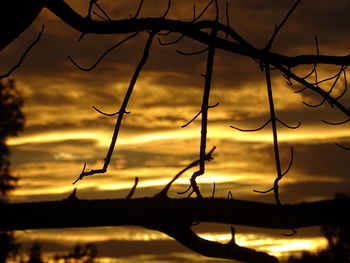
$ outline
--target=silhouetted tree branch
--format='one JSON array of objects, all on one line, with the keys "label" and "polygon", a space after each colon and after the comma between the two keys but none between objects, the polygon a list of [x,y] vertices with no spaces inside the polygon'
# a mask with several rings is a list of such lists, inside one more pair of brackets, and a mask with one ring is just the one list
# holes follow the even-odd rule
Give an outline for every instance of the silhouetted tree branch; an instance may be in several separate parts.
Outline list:
[{"label": "silhouetted tree branch", "polygon": [[[280,24],[275,29],[266,46],[262,49],[255,47],[242,37],[230,24],[228,13],[228,3],[226,7],[226,25],[219,22],[219,14],[218,1],[211,0],[197,16],[194,5],[193,19],[186,21],[165,18],[171,7],[170,0],[164,14],[159,17],[140,18],[144,0],[140,1],[135,14],[128,19],[113,20],[103,8],[93,0],[89,1],[87,16],[80,15],[62,0],[19,0],[17,1],[1,1],[0,6],[0,51],[6,47],[26,29],[45,7],[68,25],[81,33],[79,41],[87,34],[129,34],[126,38],[116,44],[103,53],[91,67],[84,68],[69,57],[72,63],[81,70],[88,71],[94,69],[109,52],[145,31],[148,35],[142,57],[137,65],[119,111],[114,114],[107,114],[94,107],[99,113],[117,118],[112,139],[101,169],[85,171],[86,163],[75,183],[87,176],[106,172],[116,145],[124,114],[136,82],[149,56],[154,37],[158,35],[162,38],[173,33],[180,34],[178,39],[168,42],[158,39],[161,45],[173,45],[185,38],[189,38],[205,45],[206,48],[198,52],[181,54],[190,55],[208,52],[207,58],[203,98],[200,112],[185,126],[201,115],[201,137],[199,155],[199,160],[193,162],[177,174],[165,187],[161,192],[152,198],[131,199],[138,183],[137,179],[126,199],[106,200],[79,200],[74,192],[67,200],[50,202],[7,204],[0,205],[0,209],[4,215],[0,217],[0,230],[12,230],[46,228],[81,227],[125,225],[138,225],[165,233],[191,249],[206,256],[240,260],[246,262],[277,262],[277,259],[265,253],[238,246],[234,241],[234,231],[232,227],[232,240],[227,245],[202,239],[190,229],[195,222],[213,222],[279,229],[289,229],[349,221],[349,217],[342,212],[349,207],[349,200],[332,200],[292,205],[283,205],[279,197],[279,182],[290,169],[293,161],[293,149],[291,153],[291,162],[284,173],[281,168],[278,137],[276,124],[280,123],[289,128],[297,128],[288,125],[277,118],[274,106],[270,71],[272,67],[281,73],[291,86],[296,81],[304,87],[301,91],[310,90],[321,97],[321,103],[309,106],[318,107],[325,102],[343,112],[349,120],[350,112],[348,107],[342,104],[339,100],[347,91],[346,76],[346,68],[350,63],[350,55],[336,56],[320,55],[316,37],[317,55],[302,54],[294,57],[272,52],[271,48],[276,37],[290,16],[302,0],[297,0]],[[204,198],[198,188],[196,177],[205,173],[205,161],[211,160],[213,150],[206,154],[208,114],[209,100],[215,54],[217,49],[252,58],[265,73],[270,109],[270,118],[264,125],[257,129],[246,130],[230,126],[241,131],[254,131],[262,129],[271,122],[277,175],[273,187],[263,193],[274,190],[276,205],[250,202],[231,199]],[[198,199],[169,199],[167,193],[173,182],[186,171],[195,166],[200,168],[192,175],[189,191],[197,195]],[[340,65],[340,71],[332,77],[319,80],[317,69],[318,64]],[[293,71],[296,66],[313,65],[312,71],[305,76],[300,76]],[[342,74],[345,81],[344,91],[335,97],[332,92]],[[214,20],[201,20],[203,15],[214,2],[216,16]],[[6,76],[19,66],[31,48],[40,39],[40,35],[28,48],[18,63]],[[91,14],[96,14],[102,21],[93,19]],[[92,10],[97,7],[101,15]],[[309,78],[316,78],[313,83]],[[252,215],[259,215],[258,219]]]}]

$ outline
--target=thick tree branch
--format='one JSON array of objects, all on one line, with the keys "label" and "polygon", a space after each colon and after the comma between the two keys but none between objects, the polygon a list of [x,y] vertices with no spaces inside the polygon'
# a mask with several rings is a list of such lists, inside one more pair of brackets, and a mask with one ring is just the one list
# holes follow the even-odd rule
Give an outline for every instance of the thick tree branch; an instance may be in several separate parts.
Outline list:
[{"label": "thick tree branch", "polygon": [[162,18],[154,18],[126,19],[106,21],[96,21],[82,17],[72,9],[62,0],[47,0],[43,3],[49,10],[70,26],[81,32],[96,34],[118,34],[151,30],[158,31],[162,30],[179,33],[205,44],[210,44],[211,40],[210,33],[206,33],[200,30],[215,28],[233,38],[236,42],[229,41],[224,39],[216,38],[216,47],[231,52],[239,54],[263,61],[267,58],[271,64],[277,63],[289,67],[293,67],[304,64],[321,64],[350,65],[350,59],[349,55],[343,56],[311,55],[302,55],[293,57],[281,55],[273,52],[268,52],[264,49],[259,49],[255,48],[251,45],[229,26],[213,21],[204,20],[193,23],[193,21],[187,22]]},{"label": "thick tree branch", "polygon": [[168,226],[161,228],[162,232],[172,237],[177,241],[187,247],[200,254],[208,257],[229,259],[243,261],[241,262],[254,263],[258,262],[261,263],[278,263],[278,259],[263,252],[259,252],[245,247],[239,246],[233,242],[231,242],[224,244],[203,239],[197,235],[188,227],[187,228],[182,225],[174,225],[170,227]]},{"label": "thick tree branch", "polygon": [[139,199],[120,199],[60,201],[29,203],[0,204],[1,215],[0,220],[0,230],[16,230],[50,228],[84,227],[130,225],[153,226],[161,226],[166,222],[172,224],[183,222],[190,224],[194,222],[212,222],[251,226],[274,229],[286,229],[307,227],[335,223],[348,222],[350,218],[349,213],[344,213],[350,206],[350,198],[335,200],[326,200],[322,201],[279,206],[272,204],[243,201],[234,199],[190,198],[177,199],[163,198],[141,198]]},{"label": "thick tree branch", "polygon": [[87,227],[108,226],[137,225],[165,233],[187,247],[205,256],[239,260],[250,263],[260,262],[265,263],[278,262],[276,258],[265,253],[236,245],[233,236],[232,241],[227,244],[222,244],[202,239],[189,228],[195,222],[211,222],[250,226],[274,229],[292,229],[304,227],[332,224],[347,223],[350,219],[349,213],[343,213],[350,207],[350,198],[329,200],[291,205],[276,205],[229,199],[198,198],[192,199],[187,198],[183,199],[155,198],[127,199],[80,200],[76,198],[69,198],[62,201],[28,203],[0,204],[1,215],[0,220],[0,231],[51,228]]}]

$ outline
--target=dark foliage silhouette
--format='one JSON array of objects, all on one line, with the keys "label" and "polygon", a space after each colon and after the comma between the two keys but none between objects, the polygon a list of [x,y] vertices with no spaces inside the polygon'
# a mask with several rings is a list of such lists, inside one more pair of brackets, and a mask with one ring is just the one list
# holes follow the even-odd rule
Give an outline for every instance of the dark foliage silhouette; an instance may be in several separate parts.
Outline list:
[{"label": "dark foliage silhouette", "polygon": [[[13,80],[3,81],[0,80],[0,203],[6,202],[6,197],[8,193],[16,187],[17,178],[11,174],[10,167],[10,151],[6,143],[6,139],[10,136],[15,136],[23,129],[24,121],[24,116],[21,109],[23,104],[23,100],[20,94],[15,87],[15,84]],[[5,262],[8,256],[17,252],[18,245],[12,232],[5,231],[0,231],[0,261],[1,263]]]}]

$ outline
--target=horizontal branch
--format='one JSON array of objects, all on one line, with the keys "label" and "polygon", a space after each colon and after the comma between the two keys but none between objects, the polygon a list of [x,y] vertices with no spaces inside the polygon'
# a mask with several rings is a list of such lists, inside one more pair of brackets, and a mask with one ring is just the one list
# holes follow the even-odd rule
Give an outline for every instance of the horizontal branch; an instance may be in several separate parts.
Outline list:
[{"label": "horizontal branch", "polygon": [[268,60],[271,64],[277,63],[289,67],[294,67],[303,64],[321,64],[350,65],[350,59],[349,55],[343,56],[311,55],[303,55],[292,57],[266,51],[265,49],[257,49],[251,45],[230,27],[219,23],[215,21],[207,21],[209,20],[195,22],[191,21],[185,21],[166,19],[162,17],[154,18],[141,18],[137,19],[133,18],[117,20],[95,21],[90,18],[83,17],[70,8],[63,0],[45,0],[44,5],[59,18],[71,27],[85,34],[89,33],[96,34],[123,34],[133,32],[150,31],[162,31],[162,30],[179,33],[185,36],[205,44],[209,44],[212,40],[209,33],[203,32],[202,30],[215,28],[233,38],[235,42],[217,37],[215,42],[216,47],[230,52],[250,57],[262,61]]},{"label": "horizontal branch", "polygon": [[231,199],[215,199],[211,198],[195,199],[187,198],[181,199],[141,198],[139,199],[121,199],[87,200],[69,199],[61,201],[4,204],[0,205],[1,216],[0,221],[0,230],[17,230],[51,228],[88,227],[107,226],[136,225],[157,228],[165,223],[172,224],[177,224],[181,222],[188,224],[195,222],[211,222],[260,227],[274,229],[287,229],[314,226],[334,223],[349,222],[350,216],[343,213],[350,207],[350,199],[330,200],[279,206],[272,204],[254,202]]}]

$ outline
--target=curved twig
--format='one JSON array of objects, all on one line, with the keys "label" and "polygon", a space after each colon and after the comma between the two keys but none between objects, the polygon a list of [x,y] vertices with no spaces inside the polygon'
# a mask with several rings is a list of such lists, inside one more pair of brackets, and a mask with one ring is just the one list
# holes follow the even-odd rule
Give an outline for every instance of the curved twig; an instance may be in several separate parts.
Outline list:
[{"label": "curved twig", "polygon": [[277,26],[276,27],[273,34],[266,45],[264,49],[266,50],[270,50],[274,40],[275,40],[275,38],[281,29],[287,21],[289,17],[293,12],[299,4],[301,1],[302,0],[297,0],[295,3],[286,15],[280,24]]},{"label": "curved twig", "polygon": [[167,42],[162,42],[159,38],[157,39],[159,44],[163,46],[169,45],[173,45],[179,43],[185,36],[183,33],[180,37],[173,41]]},{"label": "curved twig", "polygon": [[274,187],[270,188],[270,189],[263,191],[253,189],[253,192],[264,194],[268,193],[274,190]]},{"label": "curved twig", "polygon": [[90,71],[94,69],[101,61],[106,55],[116,48],[130,39],[135,37],[139,32],[135,32],[117,43],[105,51],[96,61],[92,66],[88,67],[83,67],[81,66],[77,63],[69,56],[66,57],[72,62],[73,66],[74,65],[79,69],[83,71]]},{"label": "curved twig", "polygon": [[[93,109],[99,113],[103,115],[108,116],[110,117],[115,116],[119,114],[119,111],[114,113],[106,113],[100,110],[94,106],[92,106]],[[124,113],[126,114],[130,114],[132,112],[125,111]]]},{"label": "curved twig", "polygon": [[338,143],[335,143],[336,145],[345,150],[350,150],[350,147],[347,147],[342,145]]},{"label": "curved twig", "polygon": [[139,181],[139,179],[140,178],[136,177],[135,178],[134,184],[130,191],[126,197],[126,199],[131,199],[131,198],[133,195],[135,191]]},{"label": "curved twig", "polygon": [[290,129],[296,129],[300,127],[301,126],[301,122],[297,122],[299,123],[295,126],[293,126],[289,125],[277,118],[276,117],[276,121],[280,123],[284,126]]},{"label": "curved twig", "polygon": [[191,52],[184,52],[180,50],[177,49],[176,52],[182,55],[187,56],[198,55],[203,53],[207,51],[208,51],[208,47],[205,48],[199,51]]},{"label": "curved twig", "polygon": [[111,21],[111,19],[101,6],[96,2],[98,1],[95,1],[95,6],[102,12],[105,17],[106,17],[107,21]]},{"label": "curved twig", "polygon": [[282,177],[287,174],[290,170],[292,166],[294,158],[294,155],[293,148],[291,145],[291,158],[288,166],[285,172],[282,173],[281,176]]},{"label": "curved twig", "polygon": [[168,0],[168,3],[167,8],[165,12],[162,17],[164,19],[167,15],[171,7],[171,0]]},{"label": "curved twig", "polygon": [[26,57],[30,51],[40,40],[44,31],[45,25],[42,25],[42,28],[37,37],[26,49],[20,58],[16,65],[13,66],[7,73],[0,75],[0,79],[2,78],[6,78],[10,76],[16,69],[20,67]]},{"label": "curved twig", "polygon": [[[178,173],[174,176],[174,177],[159,193],[154,196],[156,197],[166,197],[169,190],[172,184],[183,174],[190,169],[198,165],[200,160],[196,160],[188,165]],[[215,145],[206,155],[205,159],[206,161],[210,161],[214,159],[213,158],[212,155],[216,148]],[[191,187],[190,185],[189,189],[185,189],[187,190],[183,192],[178,192],[178,194],[183,194],[187,192],[188,192]]]},{"label": "curved twig", "polygon": [[317,104],[310,104],[304,101],[302,103],[307,106],[312,107],[314,108],[319,107],[324,104],[324,103],[326,100],[324,97],[321,102]]},{"label": "curved twig", "polygon": [[341,125],[346,123],[350,121],[350,118],[347,119],[343,121],[337,122],[332,122],[324,120],[321,121],[323,122],[330,125]]},{"label": "curved twig", "polygon": [[344,68],[343,72],[344,78],[344,89],[340,95],[334,98],[337,100],[338,100],[343,97],[346,93],[348,89],[347,82],[346,72]]},{"label": "curved twig", "polygon": [[293,235],[297,234],[297,230],[293,228],[290,230],[293,231],[289,234],[281,234],[288,237],[295,236]]},{"label": "curved twig", "polygon": [[271,117],[269,120],[265,122],[262,126],[255,129],[243,129],[230,125],[230,127],[239,131],[246,132],[253,132],[258,131],[264,129],[271,121]]},{"label": "curved twig", "polygon": [[132,16],[133,19],[137,19],[138,15],[139,15],[142,8],[142,7],[144,0],[140,0],[140,2],[138,6],[138,8],[134,16]]},{"label": "curved twig", "polygon": [[197,17],[193,17],[195,18],[191,21],[193,23],[199,20],[210,6],[214,1],[215,0],[211,0],[205,7]]},{"label": "curved twig", "polygon": [[[196,121],[196,119],[202,112],[202,110],[198,112],[190,121],[180,127],[183,128],[184,128],[191,124],[195,119]],[[213,105],[208,105],[208,109],[210,108],[214,108],[218,106],[220,104],[218,103],[217,103]]]}]

